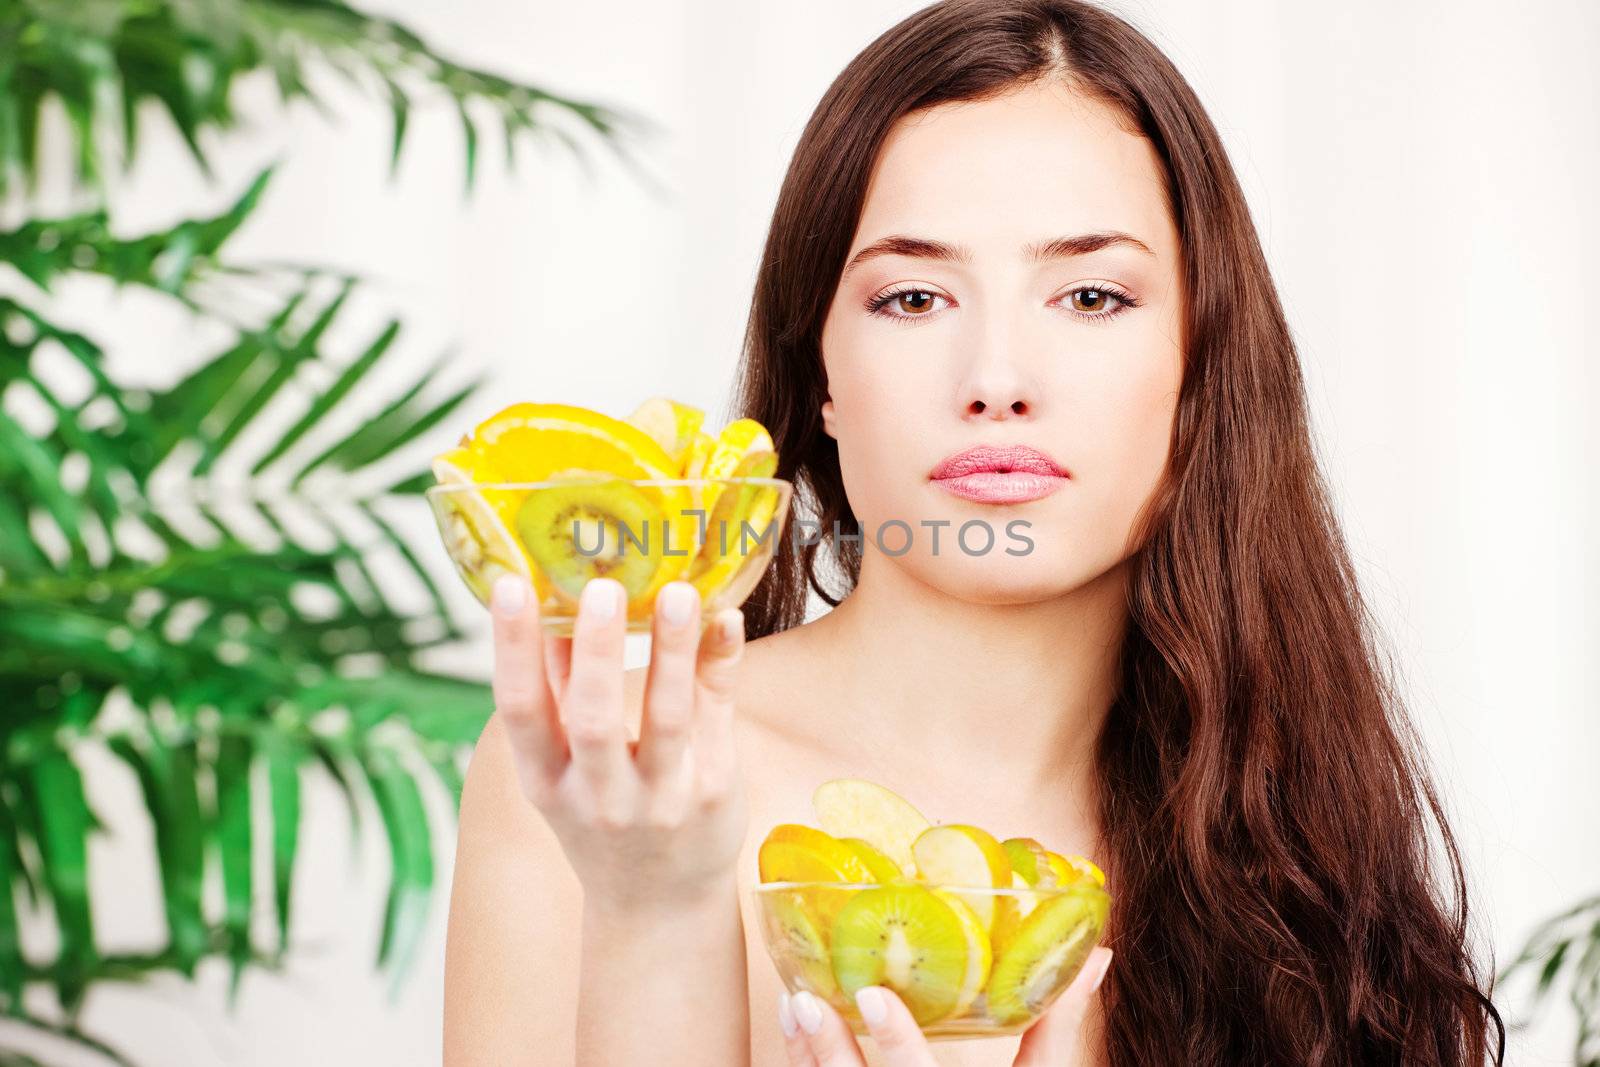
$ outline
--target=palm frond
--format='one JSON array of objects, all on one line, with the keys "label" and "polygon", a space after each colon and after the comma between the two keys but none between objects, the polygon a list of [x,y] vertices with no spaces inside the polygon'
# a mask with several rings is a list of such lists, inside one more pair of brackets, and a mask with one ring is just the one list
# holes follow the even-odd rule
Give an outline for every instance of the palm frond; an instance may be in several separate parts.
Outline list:
[{"label": "palm frond", "polygon": [[[295,874],[307,776],[326,775],[337,787],[358,842],[369,803],[378,812],[391,861],[376,962],[397,990],[414,957],[436,887],[435,837],[424,802],[433,789],[458,803],[465,755],[491,710],[486,685],[428,671],[421,654],[462,635],[429,568],[392,519],[393,508],[421,507],[427,439],[475,393],[479,380],[458,380],[452,352],[407,375],[404,324],[393,315],[352,345],[332,342],[366,293],[358,277],[310,265],[234,262],[226,247],[268,194],[273,167],[261,171],[224,211],[142,234],[119,233],[105,207],[107,184],[135,157],[150,104],[168,115],[204,174],[212,141],[235,126],[231,88],[245,75],[270,71],[285,106],[302,100],[326,112],[324,73],[374,93],[394,119],[390,172],[399,162],[413,110],[434,98],[461,117],[468,191],[479,169],[480,116],[497,114],[509,165],[519,142],[549,139],[592,167],[571,121],[638,171],[625,141],[653,127],[640,117],[448,61],[402,25],[333,0],[0,0],[0,197],[35,189],[41,119],[52,98],[64,106],[75,161],[74,190],[89,207],[62,217],[26,219],[0,234],[0,258],[37,289],[0,296],[0,626],[0,942],[0,1019],[123,1064],[126,1058],[79,1023],[86,994],[98,982],[139,982],[163,970],[193,977],[206,959],[227,961],[232,998],[247,968],[281,968],[291,945]],[[164,295],[231,336],[172,384],[139,387],[111,376],[99,341],[57,321],[44,302],[63,278],[87,273]],[[108,831],[84,784],[85,755],[98,748],[133,777],[152,829],[166,943],[153,952],[126,952],[103,942],[89,885],[93,838]],[[50,989],[61,1011],[41,1018],[24,994]],[[0,1031],[0,1064],[33,1064]],[[406,606],[398,580],[421,592],[421,610]],[[387,395],[374,394],[374,376],[401,383]],[[274,918],[264,945],[256,917]],[[48,956],[30,938],[47,928]]]},{"label": "palm frond", "polygon": [[1536,1009],[1553,995],[1560,982],[1565,980],[1568,986],[1568,1001],[1578,1018],[1573,1061],[1580,1067],[1600,1067],[1600,894],[1586,899],[1539,924],[1513,959],[1496,977],[1497,986],[1516,974],[1533,974],[1532,1007]]},{"label": "palm frond", "polygon": [[[398,983],[411,959],[433,889],[433,844],[421,800],[424,785],[459,796],[458,752],[475,738],[489,710],[483,684],[438,676],[416,666],[420,651],[462,635],[418,553],[382,514],[384,502],[418,484],[418,473],[371,475],[456,410],[477,384],[442,385],[448,361],[439,360],[389,398],[369,397],[362,383],[397,357],[403,329],[392,319],[350,356],[331,350],[327,337],[356,292],[353,279],[298,274],[274,311],[166,389],[133,389],[109,378],[99,346],[16,299],[0,297],[0,375],[23,388],[51,422],[43,431],[0,411],[0,684],[30,694],[0,726],[0,881],[33,894],[25,913],[0,912],[0,974],[5,1009],[19,1010],[23,981],[47,981],[70,1019],[91,983],[111,977],[99,951],[87,885],[88,841],[102,826],[85,797],[77,760],[84,745],[102,745],[135,775],[153,826],[169,943],[151,962],[191,975],[204,957],[228,959],[235,992],[244,969],[287,951],[303,773],[336,772],[353,820],[369,799],[382,816],[393,867],[377,961]],[[56,220],[0,235],[0,248],[37,249],[49,226],[87,248],[118,282],[168,291],[156,264],[177,245],[187,252],[181,289],[213,272],[227,237],[261,192],[264,174],[227,213],[134,238],[113,238],[91,220]],[[369,564],[382,551],[394,552],[427,595],[423,612],[402,610]],[[51,917],[59,950],[46,964],[27,959],[18,933],[29,913]],[[90,403],[55,395],[49,359],[89,371]],[[254,826],[270,825],[273,894],[256,900]],[[252,941],[252,915],[269,907],[275,912],[278,944],[264,948]],[[28,275],[46,289],[64,272],[44,257]],[[107,709],[120,700],[132,708],[136,724],[108,725]],[[221,909],[209,913],[203,886],[220,884]],[[252,432],[268,417],[290,428],[275,436]],[[257,765],[268,780],[264,798],[250,786]],[[225,465],[246,473],[233,483],[217,480]],[[306,543],[306,522],[320,532],[323,546]]]},{"label": "palm frond", "polygon": [[65,107],[74,148],[76,179],[87,192],[101,193],[109,171],[105,146],[119,144],[124,168],[138,156],[142,104],[152,102],[170,118],[200,171],[211,177],[207,138],[237,124],[230,93],[238,80],[258,70],[271,73],[283,105],[302,99],[328,114],[315,74],[321,69],[345,80],[380,100],[393,115],[391,170],[399,164],[413,110],[434,98],[457,113],[463,129],[466,187],[472,189],[478,172],[479,121],[470,114],[474,105],[497,115],[508,165],[514,170],[516,139],[555,136],[582,155],[578,141],[564,124],[575,124],[598,139],[637,174],[644,175],[627,142],[657,133],[654,123],[629,109],[574,98],[450,60],[398,21],[365,13],[339,0],[190,0],[9,0],[0,15],[0,196],[20,178],[30,192],[37,181],[37,139],[43,105],[53,95]]}]

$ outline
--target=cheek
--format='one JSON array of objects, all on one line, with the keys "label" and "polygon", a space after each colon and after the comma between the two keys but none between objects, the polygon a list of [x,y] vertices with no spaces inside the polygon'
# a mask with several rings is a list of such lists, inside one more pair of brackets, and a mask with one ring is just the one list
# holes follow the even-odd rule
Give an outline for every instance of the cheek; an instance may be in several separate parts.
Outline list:
[{"label": "cheek", "polygon": [[828,392],[833,402],[834,426],[841,448],[877,462],[904,454],[907,437],[925,431],[940,402],[936,393],[945,372],[937,365],[938,356],[931,351],[910,356],[898,351],[870,348],[870,341],[843,336],[838,339],[827,362]]},{"label": "cheek", "polygon": [[951,438],[939,440],[932,429],[941,400],[934,393],[933,375],[909,374],[903,362],[854,358],[842,360],[838,378],[830,372],[829,390],[834,403],[834,424],[847,491],[858,512],[875,510],[872,501],[886,506],[894,501],[894,494],[917,486],[924,457],[941,455]]},{"label": "cheek", "polygon": [[1079,488],[1092,505],[1086,512],[1106,524],[1106,537],[1123,537],[1159,483],[1168,462],[1180,380],[1177,351],[1160,360],[1153,360],[1138,374],[1107,381],[1096,399],[1082,405],[1074,437]]}]

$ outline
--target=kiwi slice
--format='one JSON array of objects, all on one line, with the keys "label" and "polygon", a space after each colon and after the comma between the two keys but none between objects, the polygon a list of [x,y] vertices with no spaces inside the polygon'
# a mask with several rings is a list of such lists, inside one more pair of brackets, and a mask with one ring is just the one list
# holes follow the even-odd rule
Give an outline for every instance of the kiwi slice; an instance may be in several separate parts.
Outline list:
[{"label": "kiwi slice", "polygon": [[791,981],[842,1009],[843,998],[832,968],[827,930],[826,915],[839,910],[839,901],[833,901],[831,907],[806,889],[797,888],[780,891],[769,891],[768,904],[763,913],[767,938],[772,954],[784,972],[792,976]]},{"label": "kiwi slice", "polygon": [[1069,889],[1039,903],[1009,938],[993,965],[985,990],[988,1014],[1000,1025],[1010,1025],[1033,1019],[1073,980],[1103,931],[1109,909],[1109,898],[1101,892],[1077,892]]},{"label": "kiwi slice", "polygon": [[517,530],[532,559],[557,592],[575,602],[590,579],[608,576],[622,582],[631,601],[647,590],[664,557],[665,525],[660,509],[638,486],[613,478],[573,476],[567,484],[530,490],[516,516]]},{"label": "kiwi slice", "polygon": [[969,968],[968,931],[950,905],[925,886],[905,884],[880,886],[857,891],[840,910],[830,933],[832,969],[845,996],[853,1001],[856,992],[865,986],[881,984],[893,989],[906,1004],[920,1027],[949,1016],[958,1007]]}]

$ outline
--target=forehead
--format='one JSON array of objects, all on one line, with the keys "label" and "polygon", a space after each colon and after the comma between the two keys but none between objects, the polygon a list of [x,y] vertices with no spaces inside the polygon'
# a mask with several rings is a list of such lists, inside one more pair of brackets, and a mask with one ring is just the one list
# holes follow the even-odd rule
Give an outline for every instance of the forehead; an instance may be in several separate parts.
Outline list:
[{"label": "forehead", "polygon": [[888,233],[906,233],[1009,251],[1041,237],[1103,229],[1124,230],[1147,241],[1163,258],[1172,252],[1176,237],[1168,214],[1160,162],[1148,140],[1122,127],[1110,107],[1079,94],[1059,82],[1046,81],[987,100],[949,102],[903,117],[892,129],[880,151],[869,185],[854,248]]}]

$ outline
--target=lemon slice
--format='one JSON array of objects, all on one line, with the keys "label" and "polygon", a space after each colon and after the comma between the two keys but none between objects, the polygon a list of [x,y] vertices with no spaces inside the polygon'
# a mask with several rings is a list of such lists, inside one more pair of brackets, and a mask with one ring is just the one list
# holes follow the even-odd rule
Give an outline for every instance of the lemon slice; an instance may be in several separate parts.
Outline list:
[{"label": "lemon slice", "polygon": [[1069,884],[1078,877],[1088,877],[1093,879],[1098,886],[1104,887],[1106,878],[1104,873],[1097,865],[1087,858],[1077,854],[1068,855],[1064,857],[1054,853],[1049,853],[1049,862],[1056,871],[1061,885]]},{"label": "lemon slice", "polygon": [[[703,479],[706,464],[716,443],[716,438],[700,429],[693,436],[684,457],[682,468],[682,476],[686,479]],[[710,513],[704,498],[704,486],[697,481],[689,486],[692,508]]]},{"label": "lemon slice", "polygon": [[706,463],[718,439],[702,429],[695,433],[685,454],[682,471],[684,477],[689,478],[703,477]]},{"label": "lemon slice", "polygon": [[983,989],[990,975],[993,959],[992,946],[986,929],[975,913],[969,900],[946,888],[932,886],[930,891],[943,899],[956,914],[967,942],[966,966],[959,985],[955,1003],[945,1018],[958,1017],[965,1013]]},{"label": "lemon slice", "polygon": [[[776,533],[767,531],[781,497],[774,486],[727,484],[706,485],[707,492],[714,488],[732,490],[719,493],[706,521],[704,540],[685,575],[706,598],[718,590],[742,568],[751,554],[768,550]],[[776,469],[777,455],[769,450],[747,455],[727,478],[770,478]]]},{"label": "lemon slice", "polygon": [[[775,452],[775,446],[769,433],[760,422],[749,418],[741,418],[726,425],[711,444],[697,470],[685,476],[694,478],[719,479],[734,477],[741,463],[754,453]],[[707,484],[700,504],[709,516],[715,510],[718,496],[725,487],[720,484]]]},{"label": "lemon slice", "polygon": [[675,472],[683,472],[692,449],[700,435],[705,416],[702,410],[663,396],[654,396],[641,403],[624,421],[643,431],[660,444],[667,455]]},{"label": "lemon slice", "polygon": [[[503,490],[480,489],[473,491],[454,491],[442,494],[435,513],[449,553],[465,583],[482,603],[488,605],[493,582],[503,573],[515,573],[529,578],[539,588],[536,572],[519,541],[512,535],[509,520],[518,505],[518,494]],[[470,485],[491,479],[476,455],[462,447],[437,456],[432,463],[433,474],[441,485]]]}]

